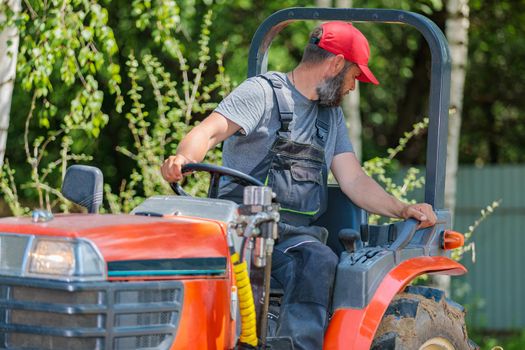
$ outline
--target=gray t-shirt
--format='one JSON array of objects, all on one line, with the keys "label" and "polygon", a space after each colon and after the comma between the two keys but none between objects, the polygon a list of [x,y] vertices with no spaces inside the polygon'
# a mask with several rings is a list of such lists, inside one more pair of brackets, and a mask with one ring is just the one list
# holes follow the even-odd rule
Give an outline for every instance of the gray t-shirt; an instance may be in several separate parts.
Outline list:
[{"label": "gray t-shirt", "polygon": [[[268,153],[277,136],[277,132],[281,127],[276,99],[269,82],[261,77],[253,77],[246,80],[240,85],[219,104],[215,111],[240,126],[243,129],[225,140],[223,147],[223,165],[248,174],[259,164]],[[293,120],[290,126],[292,140],[301,143],[311,143],[316,131],[315,123],[318,109],[318,103],[308,99],[298,91],[284,73],[277,73],[283,84],[282,90],[294,114]],[[342,111],[340,107],[329,108],[330,118],[330,127],[325,146],[325,159],[329,169],[334,155],[346,152],[353,152],[353,148],[348,136],[348,132]]]}]

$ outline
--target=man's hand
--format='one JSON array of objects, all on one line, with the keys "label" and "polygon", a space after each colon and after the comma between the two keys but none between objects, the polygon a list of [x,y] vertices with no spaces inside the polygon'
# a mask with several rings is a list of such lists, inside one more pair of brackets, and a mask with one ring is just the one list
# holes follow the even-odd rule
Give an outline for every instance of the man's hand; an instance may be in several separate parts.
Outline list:
[{"label": "man's hand", "polygon": [[183,179],[183,175],[180,168],[184,165],[192,162],[191,160],[181,154],[178,154],[173,156],[168,157],[164,162],[161,167],[161,173],[164,179],[169,183],[178,182]]},{"label": "man's hand", "polygon": [[182,180],[184,174],[181,173],[181,167],[186,164],[191,163],[197,163],[202,161],[209,149],[215,146],[240,129],[240,126],[236,124],[217,112],[213,112],[195,127],[182,139],[177,148],[177,154],[166,159],[161,167],[161,173],[164,179],[170,183]]},{"label": "man's hand", "polygon": [[415,220],[421,221],[417,228],[424,228],[429,227],[435,225],[437,218],[433,210],[432,206],[426,203],[420,203],[416,204],[409,204],[405,205],[401,212],[401,217],[405,219],[412,218],[417,219]]}]

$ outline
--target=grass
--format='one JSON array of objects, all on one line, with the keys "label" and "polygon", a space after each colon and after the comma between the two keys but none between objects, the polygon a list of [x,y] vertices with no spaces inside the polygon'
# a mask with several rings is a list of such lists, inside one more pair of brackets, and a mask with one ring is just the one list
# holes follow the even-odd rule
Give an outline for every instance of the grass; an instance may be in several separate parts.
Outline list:
[{"label": "grass", "polygon": [[479,345],[482,350],[525,350],[525,329],[520,332],[502,333],[492,333],[472,331],[471,330],[470,335],[471,339],[475,341]]}]

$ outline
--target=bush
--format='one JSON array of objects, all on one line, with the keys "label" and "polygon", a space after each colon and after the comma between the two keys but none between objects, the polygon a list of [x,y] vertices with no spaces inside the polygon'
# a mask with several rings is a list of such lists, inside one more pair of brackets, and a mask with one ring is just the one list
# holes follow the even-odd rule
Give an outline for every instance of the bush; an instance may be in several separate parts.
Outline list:
[{"label": "bush", "polygon": [[[14,118],[9,134],[10,144],[18,143],[21,147],[9,147],[9,158],[24,159],[26,163],[5,161],[0,182],[0,189],[13,215],[23,215],[29,212],[28,204],[21,204],[20,197],[26,198],[43,209],[68,212],[73,207],[60,193],[61,182],[68,165],[73,162],[92,162],[102,135],[111,119],[123,114],[127,121],[131,142],[123,142],[116,150],[136,163],[127,181],[123,180],[117,190],[105,185],[107,203],[106,211],[125,213],[146,196],[169,190],[168,185],[161,180],[159,168],[165,156],[173,153],[179,141],[199,118],[214,108],[218,100],[230,91],[230,80],[224,73],[222,58],[227,46],[225,42],[220,45],[212,61],[210,43],[211,10],[202,20],[197,55],[189,55],[182,41],[180,9],[174,1],[163,1],[152,3],[135,0],[131,6],[131,17],[134,28],[142,35],[150,34],[154,41],[142,47],[137,56],[133,51],[127,55],[125,64],[121,68],[119,43],[124,38],[117,38],[108,23],[108,10],[96,1],[67,0],[62,2],[24,2],[25,8],[19,13],[6,12],[8,17],[0,26],[17,24],[20,32],[20,45],[13,105],[28,107],[23,127],[23,137],[17,137],[19,118]],[[192,193],[203,191],[203,182],[197,178],[188,180],[187,189]],[[208,162],[220,162],[220,152],[215,150],[209,153]],[[166,60],[177,63],[178,69],[166,68]],[[208,74],[209,63],[214,63],[215,74]],[[21,113],[19,108],[13,108],[14,116]],[[177,75],[176,81],[168,71],[174,71]],[[1,4],[0,11],[5,10],[6,4]]]}]

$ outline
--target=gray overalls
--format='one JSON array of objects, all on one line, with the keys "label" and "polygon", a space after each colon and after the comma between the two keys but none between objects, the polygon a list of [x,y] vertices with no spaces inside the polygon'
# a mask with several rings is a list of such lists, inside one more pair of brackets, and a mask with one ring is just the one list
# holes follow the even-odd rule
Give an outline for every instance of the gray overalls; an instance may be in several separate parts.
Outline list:
[{"label": "gray overalls", "polygon": [[[325,159],[324,148],[330,124],[329,115],[323,108],[319,108],[319,112],[315,123],[316,131],[309,145],[292,141],[290,128],[294,115],[282,91],[282,83],[278,77],[272,74],[260,75],[269,82],[272,87],[279,112],[281,126],[269,153],[254,169],[250,174],[272,188],[281,207],[280,239],[275,248],[272,260],[272,288],[283,288],[284,294],[280,311],[279,323],[276,336],[291,336],[296,349],[320,350],[322,347],[333,283],[338,259],[332,250],[322,243],[326,238],[327,231],[323,228],[309,225],[326,210],[328,169]],[[238,188],[224,197],[234,199],[240,195]]]}]

